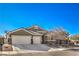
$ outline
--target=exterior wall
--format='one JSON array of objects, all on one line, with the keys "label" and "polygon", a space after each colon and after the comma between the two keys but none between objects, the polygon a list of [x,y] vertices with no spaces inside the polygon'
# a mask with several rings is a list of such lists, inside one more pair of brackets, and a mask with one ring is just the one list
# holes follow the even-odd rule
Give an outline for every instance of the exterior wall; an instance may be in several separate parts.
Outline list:
[{"label": "exterior wall", "polygon": [[41,44],[42,42],[42,36],[33,36],[33,44]]},{"label": "exterior wall", "polygon": [[54,41],[55,40],[57,39],[64,40],[65,38],[65,36],[63,36],[59,34],[60,35],[57,35],[53,36]]},{"label": "exterior wall", "polygon": [[12,35],[12,44],[31,44],[31,36],[29,35],[30,36],[22,35]]}]

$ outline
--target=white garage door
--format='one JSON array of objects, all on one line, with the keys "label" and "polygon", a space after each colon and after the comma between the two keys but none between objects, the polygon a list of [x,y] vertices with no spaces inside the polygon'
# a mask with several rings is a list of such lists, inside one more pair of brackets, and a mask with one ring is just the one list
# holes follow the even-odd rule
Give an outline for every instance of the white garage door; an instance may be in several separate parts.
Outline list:
[{"label": "white garage door", "polygon": [[23,36],[19,35],[21,36],[17,35],[12,35],[12,44],[31,44],[31,36]]},{"label": "white garage door", "polygon": [[41,36],[33,36],[33,44],[41,44],[42,39]]}]

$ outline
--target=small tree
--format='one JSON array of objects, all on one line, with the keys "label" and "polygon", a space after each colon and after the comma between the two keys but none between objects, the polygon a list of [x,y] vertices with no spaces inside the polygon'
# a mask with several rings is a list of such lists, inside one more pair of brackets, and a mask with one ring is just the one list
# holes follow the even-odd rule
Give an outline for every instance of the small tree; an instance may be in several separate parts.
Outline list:
[{"label": "small tree", "polygon": [[[63,40],[61,39],[65,40],[69,40],[69,32],[68,32],[61,28],[57,28],[48,33],[48,44],[52,44],[51,43],[53,44],[57,39]],[[59,37],[60,37],[60,38],[59,39]]]},{"label": "small tree", "polygon": [[56,34],[54,35],[59,35],[57,36],[61,35],[61,37],[65,39],[69,39],[69,32],[67,32],[64,28],[60,27],[57,28],[53,30],[55,31],[52,31]]}]

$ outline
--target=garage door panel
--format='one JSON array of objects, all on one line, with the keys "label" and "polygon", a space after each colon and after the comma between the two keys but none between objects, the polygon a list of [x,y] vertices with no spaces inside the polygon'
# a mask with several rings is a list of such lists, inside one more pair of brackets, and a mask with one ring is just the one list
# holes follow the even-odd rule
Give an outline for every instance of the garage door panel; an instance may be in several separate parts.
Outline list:
[{"label": "garage door panel", "polygon": [[31,42],[31,36],[20,36],[16,35],[18,36],[13,35],[12,38],[12,44],[30,44]]},{"label": "garage door panel", "polygon": [[33,39],[33,44],[41,44],[41,38],[42,40],[41,36],[34,36]]}]

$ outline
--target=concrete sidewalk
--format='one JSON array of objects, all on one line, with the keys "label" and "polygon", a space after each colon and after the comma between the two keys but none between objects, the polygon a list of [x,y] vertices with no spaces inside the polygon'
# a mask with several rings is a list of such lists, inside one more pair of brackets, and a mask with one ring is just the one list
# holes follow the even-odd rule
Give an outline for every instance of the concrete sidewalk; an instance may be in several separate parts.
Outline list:
[{"label": "concrete sidewalk", "polygon": [[24,50],[26,51],[0,51],[0,55],[13,55],[20,54],[24,54],[33,53],[31,54],[36,53],[43,53],[48,51],[33,51],[35,50],[32,51],[28,50],[30,51],[26,50],[28,51]]},{"label": "concrete sidewalk", "polygon": [[25,50],[13,51],[0,51],[0,55],[10,55],[18,54],[21,53],[19,54],[23,53],[21,54],[25,53],[23,54],[28,53],[42,53],[55,51],[59,51],[68,50],[63,48],[64,49],[58,49],[54,48],[56,49],[52,48],[47,51],[42,51],[30,50]]},{"label": "concrete sidewalk", "polygon": [[49,52],[54,51],[61,51],[70,49],[72,48],[52,48],[48,50]]},{"label": "concrete sidewalk", "polygon": [[[45,53],[58,51],[62,51],[72,49],[79,49],[79,48],[75,48],[77,47],[73,48],[51,48],[47,51],[43,51],[31,50],[21,50],[16,48],[15,51],[0,51],[0,55],[10,55],[23,54],[28,54],[28,53],[32,54],[37,53],[42,53],[40,54]],[[17,49],[17,50],[16,51],[16,49]]]}]

